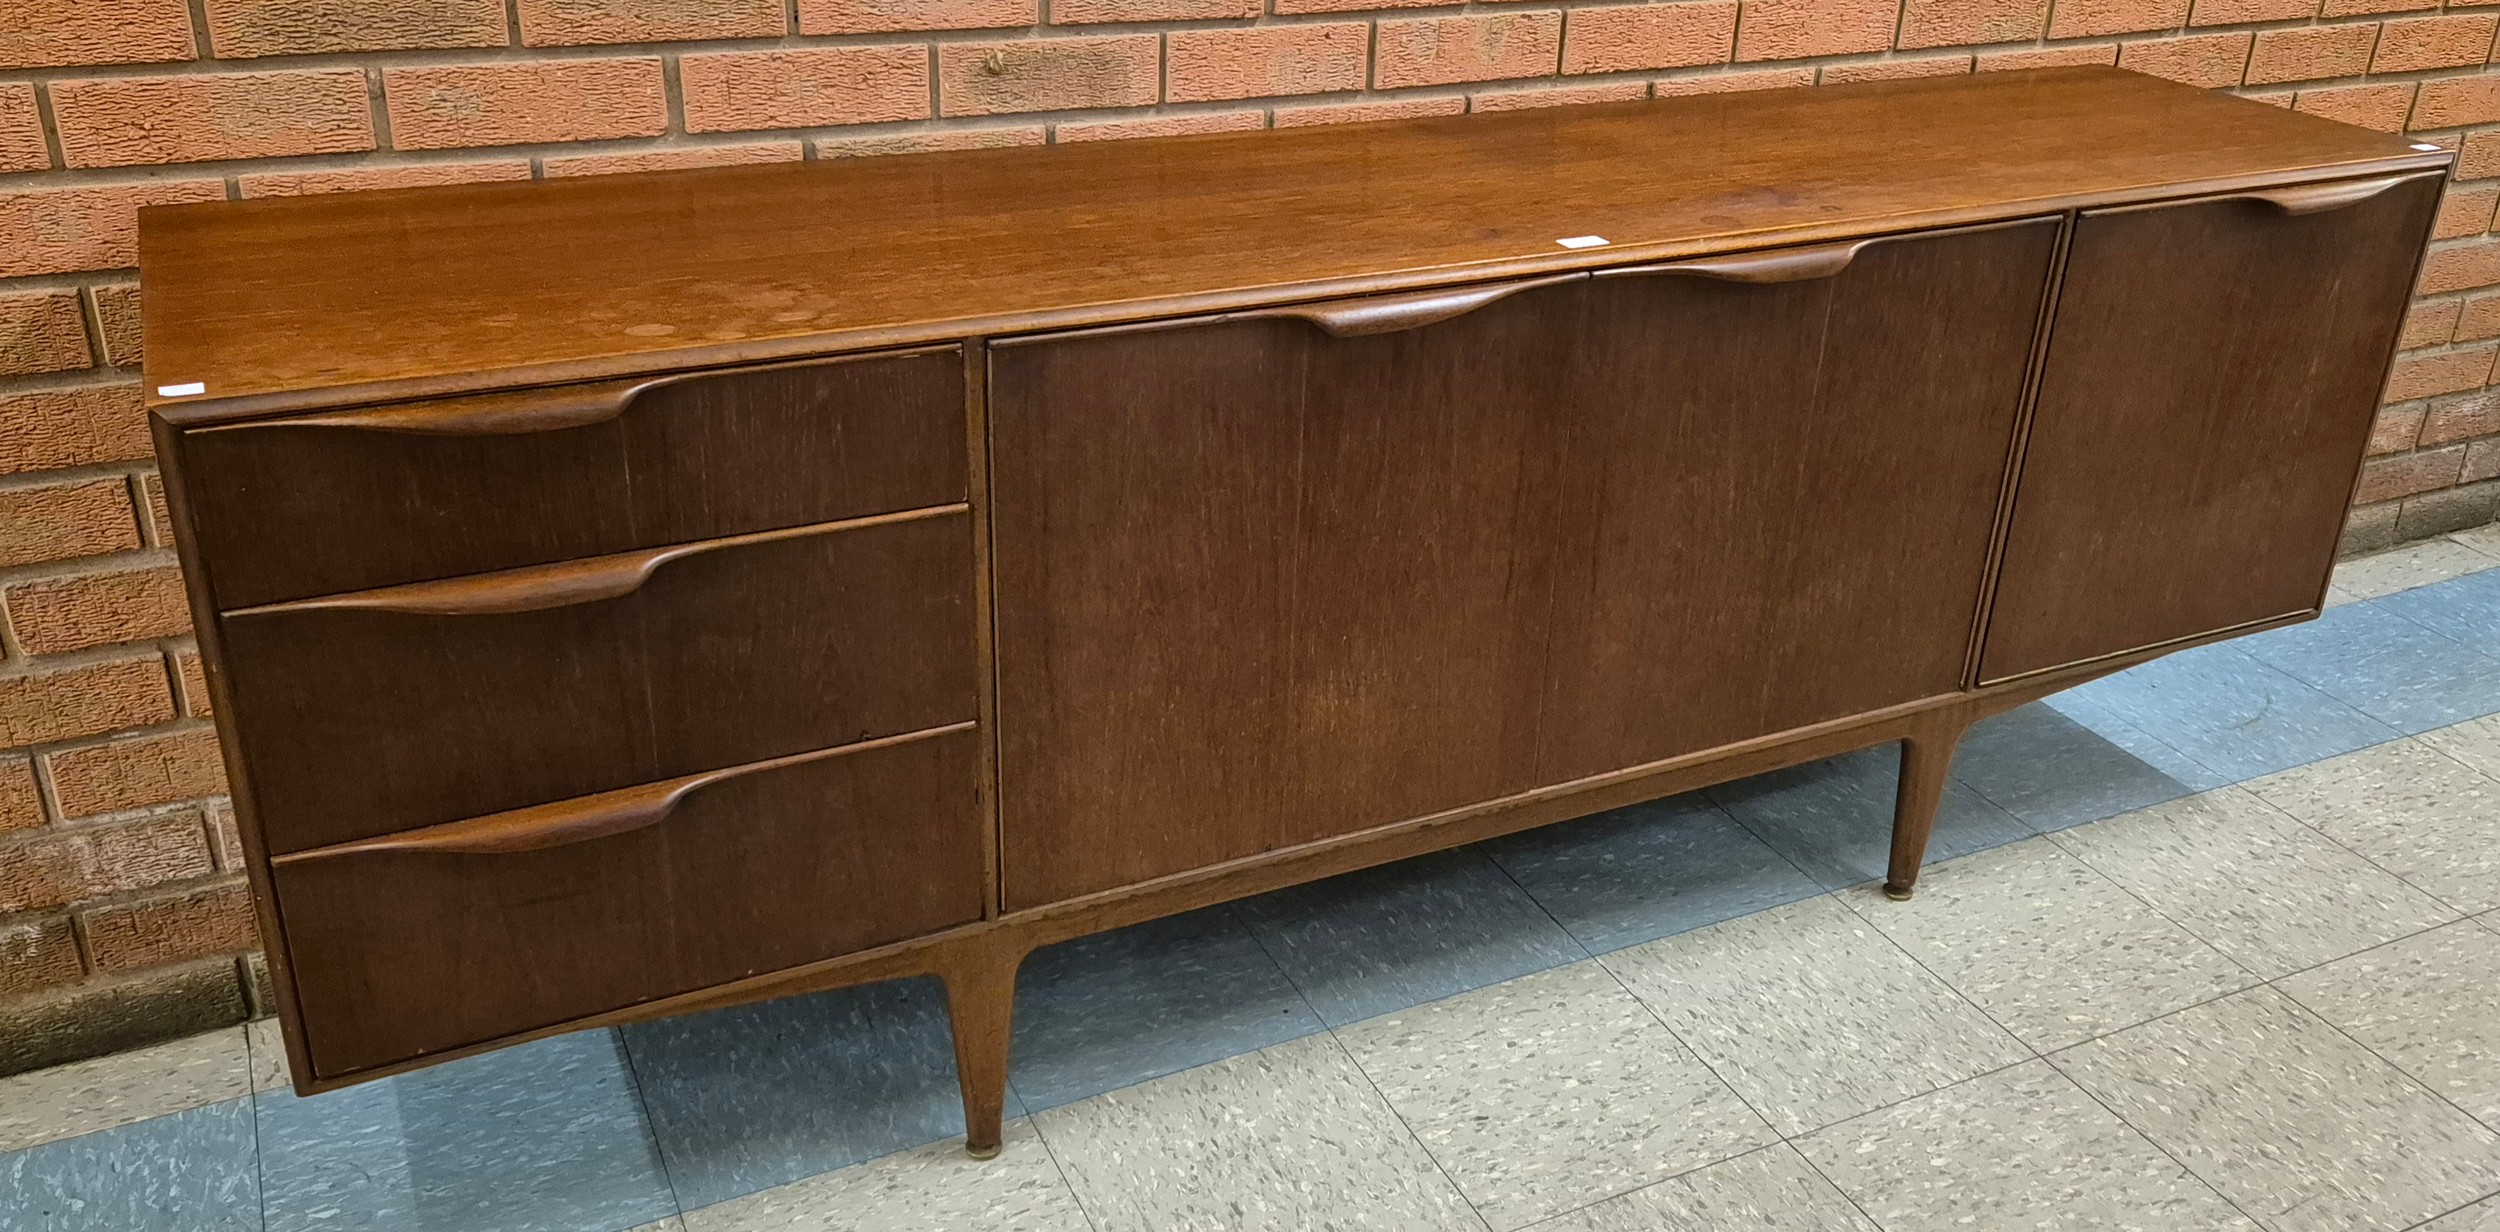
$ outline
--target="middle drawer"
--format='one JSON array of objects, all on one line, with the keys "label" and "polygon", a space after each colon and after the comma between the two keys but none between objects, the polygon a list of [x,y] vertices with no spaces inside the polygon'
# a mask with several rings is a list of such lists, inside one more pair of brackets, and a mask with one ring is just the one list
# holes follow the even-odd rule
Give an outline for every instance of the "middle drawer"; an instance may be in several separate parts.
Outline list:
[{"label": "middle drawer", "polygon": [[962,505],[813,526],[229,612],[221,625],[234,722],[267,851],[276,855],[810,750],[969,720],[975,716],[971,520]]}]

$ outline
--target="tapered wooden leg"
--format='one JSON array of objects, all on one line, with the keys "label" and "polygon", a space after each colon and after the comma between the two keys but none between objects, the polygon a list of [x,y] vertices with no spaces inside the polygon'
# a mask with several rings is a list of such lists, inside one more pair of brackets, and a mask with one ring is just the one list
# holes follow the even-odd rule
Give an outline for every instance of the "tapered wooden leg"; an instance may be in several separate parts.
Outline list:
[{"label": "tapered wooden leg", "polygon": [[1911,898],[1931,836],[1952,756],[1965,725],[1955,722],[1901,740],[1901,760],[1888,877],[1882,889],[1888,898],[1903,900]]},{"label": "tapered wooden leg", "polygon": [[944,973],[966,1130],[966,1152],[975,1159],[994,1158],[1000,1150],[1004,1099],[1011,1043],[1012,1012],[1016,975],[1025,951],[1004,946],[984,946],[970,950]]}]

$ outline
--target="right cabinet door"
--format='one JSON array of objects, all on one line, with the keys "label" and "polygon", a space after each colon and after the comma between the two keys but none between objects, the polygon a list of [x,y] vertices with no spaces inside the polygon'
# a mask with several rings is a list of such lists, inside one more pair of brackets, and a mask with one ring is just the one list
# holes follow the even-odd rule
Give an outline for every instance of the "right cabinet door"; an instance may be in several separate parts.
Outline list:
[{"label": "right cabinet door", "polygon": [[2311,610],[2319,603],[2442,180],[2433,174],[2385,185],[2303,186],[2264,198],[2222,198],[2084,214],[2075,226],[1981,665],[1982,681],[2002,680]]}]

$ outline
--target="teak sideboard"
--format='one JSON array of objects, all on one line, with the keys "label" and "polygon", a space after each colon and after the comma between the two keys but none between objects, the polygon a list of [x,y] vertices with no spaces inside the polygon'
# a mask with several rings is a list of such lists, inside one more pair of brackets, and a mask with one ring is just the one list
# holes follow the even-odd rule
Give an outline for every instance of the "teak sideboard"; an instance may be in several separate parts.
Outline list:
[{"label": "teak sideboard", "polygon": [[1277,132],[172,207],[142,217],[145,341],[154,429],[297,1085],[308,1093],[557,1032],[905,975],[944,979],[973,1152],[997,1147],[1015,971],[1034,946],[1888,741],[1903,751],[1889,890],[1910,893],[1957,738],[1973,720],[2170,650],[2314,616],[2451,155],[2446,150],[2110,69],[2074,69]]}]

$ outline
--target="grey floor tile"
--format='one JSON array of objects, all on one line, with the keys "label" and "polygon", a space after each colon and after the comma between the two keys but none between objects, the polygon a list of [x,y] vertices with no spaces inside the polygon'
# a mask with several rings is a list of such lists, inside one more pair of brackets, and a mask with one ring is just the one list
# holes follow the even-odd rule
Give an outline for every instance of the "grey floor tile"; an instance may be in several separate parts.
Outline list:
[{"label": "grey floor tile", "polygon": [[1781,1143],[1622,1195],[1536,1225],[1536,1232],[1878,1232],[1878,1228],[1788,1146]]},{"label": "grey floor tile", "polygon": [[1599,954],[1815,895],[1822,887],[1699,793],[1620,809],[1491,841],[1483,849],[1588,950]]},{"label": "grey floor tile", "polygon": [[[677,1197],[689,1208],[707,1205],[964,1132],[942,986],[935,979],[914,979],[838,990],[631,1026],[624,1030],[625,1044]],[[1008,1115],[1022,1114],[1011,1093]]]},{"label": "grey floor tile", "polygon": [[2500,1195],[2455,1211],[2421,1226],[2418,1232],[2500,1232]]},{"label": "grey floor tile", "polygon": [[[1828,890],[1882,878],[1887,870],[1899,761],[1897,746],[1885,745],[1710,788],[1707,795]],[[1929,846],[1928,860],[1937,861],[2019,840],[2034,831],[1960,782],[1948,783]]]},{"label": "grey floor tile", "polygon": [[2092,1041],[2051,1056],[2060,1069],[2273,1232],[2359,1232],[2402,1229],[2500,1188],[2500,1135],[2463,1114],[2274,989],[2262,987]]},{"label": "grey floor tile", "polygon": [[984,1162],[967,1157],[958,1141],[932,1143],[716,1205],[689,1210],[683,1218],[684,1232],[1021,1232],[1088,1232],[1088,1223],[1052,1158],[1027,1120],[1008,1121],[998,1157]]},{"label": "grey floor tile", "polygon": [[1776,1141],[1776,1135],[1598,963],[1584,961],[1341,1028],[1337,1037],[1494,1231],[1501,1232]]},{"label": "grey floor tile", "polygon": [[2423,733],[2417,739],[2495,779],[2500,779],[2500,714],[2469,721]]},{"label": "grey floor tile", "polygon": [[1098,1232],[1177,1232],[1182,1229],[1379,1230],[1386,1232],[1454,1232],[1485,1227],[1457,1190],[1333,1038],[1322,1034],[1042,1112],[1034,1120]]},{"label": "grey floor tile", "polygon": [[1975,724],[1965,736],[1953,762],[1953,776],[2032,829],[2045,832],[2098,820],[2188,794],[2194,789],[2102,735],[2045,704],[2033,703]]},{"label": "grey floor tile", "polygon": [[247,1023],[244,1029],[250,1066],[250,1085],[252,1091],[292,1089],[291,1065],[286,1055],[281,1026],[277,1018],[264,1018]]},{"label": "grey floor tile", "polygon": [[1243,918],[1325,1022],[1336,1026],[1588,957],[1586,951],[1480,850],[1467,848],[1412,859],[1248,899],[1239,904]]},{"label": "grey floor tile", "polygon": [[2373,599],[2499,566],[2500,561],[2454,538],[2435,538],[2338,563],[2334,573],[2334,586],[2361,600]]},{"label": "grey floor tile", "polygon": [[1798,1133],[2030,1057],[2032,1052],[1926,971],[1841,903],[1821,897],[1617,952],[1602,958],[1713,1070],[1784,1134]]},{"label": "grey floor tile", "polygon": [[2278,986],[2313,1011],[2470,1114],[2500,1130],[2500,934],[2468,920],[2408,938],[2285,978]]},{"label": "grey floor tile", "polygon": [[2500,646],[2500,568],[2476,573],[2392,595],[2377,602],[2384,607],[2457,642],[2477,648]]},{"label": "grey floor tile", "polygon": [[2500,783],[2419,740],[2408,738],[2250,781],[2248,790],[2417,887],[2468,913],[2500,908]]},{"label": "grey floor tile", "polygon": [[232,1099],[250,1093],[248,1051],[242,1028],[230,1027],[157,1045],[0,1079],[0,1154]]},{"label": "grey floor tile", "polygon": [[671,1216],[662,1220],[639,1226],[629,1232],[687,1232],[684,1220],[679,1216]]},{"label": "grey floor tile", "polygon": [[2500,567],[2500,523],[2492,523],[2480,527],[2453,532],[2445,537],[2450,541],[2466,546],[2492,558],[2492,567]]},{"label": "grey floor tile", "polygon": [[1044,948],[1028,958],[1020,974],[1015,1012],[1012,1081],[1026,1110],[1037,1111],[1323,1030],[1318,1017],[1228,905],[1176,916]]},{"label": "grey floor tile", "polygon": [[269,1232],[353,1227],[363,1232],[611,1232],[664,1218],[676,1209],[613,1032],[594,1031],[555,1038],[308,1098],[270,1091],[254,1096]]},{"label": "grey floor tile", "polygon": [[2458,913],[2238,788],[2224,788],[2056,834],[2051,839],[2197,936],[2265,978],[2272,978],[2456,919]]},{"label": "grey floor tile", "polygon": [[2059,1048],[2257,983],[2257,977],[2044,838],[2037,838],[1930,869],[1910,902],[1893,902],[1871,887],[1848,891],[1843,902],[2036,1050]]},{"label": "grey floor tile", "polygon": [[2413,733],[2500,711],[2500,661],[2399,615],[2385,603],[2369,602],[2336,609],[2315,621],[2243,638],[2233,644],[2260,660],[2317,688],[2399,731]]},{"label": "grey floor tile", "polygon": [[[2234,782],[2385,741],[2400,733],[2317,688],[2267,665],[2233,644],[2216,644],[2183,651],[2083,685],[2051,699],[2049,704],[2090,727],[2098,714],[2111,716],[2184,756],[2222,782]],[[2164,764],[2162,770],[2200,789],[2214,784]]]},{"label": "grey floor tile", "polygon": [[2046,1063],[2035,1061],[1953,1086],[1816,1132],[1795,1144],[1814,1165],[1889,1232],[1958,1232],[1963,1229],[2056,1229],[2060,1232],[2202,1232],[2258,1228],[2214,1191]]},{"label": "grey floor tile", "polygon": [[0,1232],[260,1232],[262,1221],[251,1107],[248,1099],[234,1098],[31,1148],[0,1156]]}]

